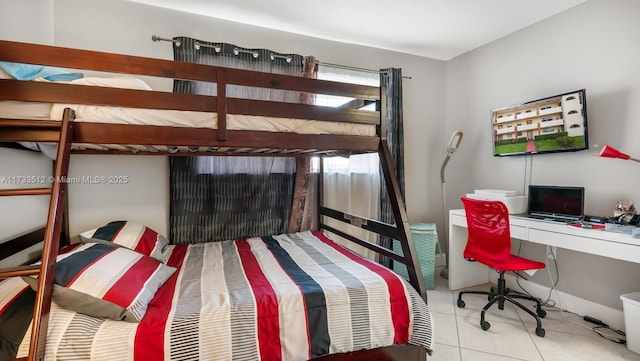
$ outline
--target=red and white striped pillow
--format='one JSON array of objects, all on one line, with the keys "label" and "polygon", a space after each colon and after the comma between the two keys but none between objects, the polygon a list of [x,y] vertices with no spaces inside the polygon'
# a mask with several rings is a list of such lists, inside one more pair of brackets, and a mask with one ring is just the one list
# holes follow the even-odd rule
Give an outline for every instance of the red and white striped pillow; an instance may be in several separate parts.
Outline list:
[{"label": "red and white striped pillow", "polygon": [[[61,307],[91,316],[133,322],[139,322],[146,312],[148,305],[157,291],[176,270],[150,257],[123,247],[102,243],[84,243],[68,253],[59,255],[57,259],[53,299]],[[30,277],[22,277],[33,288],[37,287],[37,279]]]},{"label": "red and white striped pillow", "polygon": [[103,226],[81,233],[80,236],[81,241],[85,243],[90,242],[111,242],[157,259],[163,261],[162,253],[164,249],[169,243],[168,239],[142,224],[129,221],[112,221]]}]

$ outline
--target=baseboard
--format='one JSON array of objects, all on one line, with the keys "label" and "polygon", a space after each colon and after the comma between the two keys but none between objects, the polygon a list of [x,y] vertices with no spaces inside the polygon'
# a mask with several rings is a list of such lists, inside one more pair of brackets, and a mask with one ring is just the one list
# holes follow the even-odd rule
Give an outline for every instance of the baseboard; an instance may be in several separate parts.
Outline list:
[{"label": "baseboard", "polygon": [[[585,299],[559,291],[554,290],[551,295],[551,299],[555,300],[557,306],[580,315],[588,315],[604,322],[614,329],[624,330],[624,315],[622,310],[617,309],[590,301]],[[550,288],[545,286],[521,279],[520,284],[531,294],[542,299],[546,300],[549,294]],[[505,278],[508,287],[514,290],[520,290],[515,275],[507,274]],[[497,276],[491,281],[497,284]]]}]

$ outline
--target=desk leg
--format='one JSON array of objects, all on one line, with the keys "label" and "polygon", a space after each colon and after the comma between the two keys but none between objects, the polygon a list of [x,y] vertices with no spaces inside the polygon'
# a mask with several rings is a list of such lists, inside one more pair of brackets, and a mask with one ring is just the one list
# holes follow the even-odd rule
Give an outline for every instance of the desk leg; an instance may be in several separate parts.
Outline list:
[{"label": "desk leg", "polygon": [[479,263],[468,261],[462,257],[468,235],[467,229],[450,223],[449,228],[449,245],[448,280],[449,290],[455,290],[460,289],[481,284],[488,283],[490,278],[489,268]]}]

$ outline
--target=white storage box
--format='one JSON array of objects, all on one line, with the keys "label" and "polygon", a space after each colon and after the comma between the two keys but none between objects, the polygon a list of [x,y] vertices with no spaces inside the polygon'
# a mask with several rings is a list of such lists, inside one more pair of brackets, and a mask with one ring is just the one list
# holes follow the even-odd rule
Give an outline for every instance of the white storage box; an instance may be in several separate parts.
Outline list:
[{"label": "white storage box", "polygon": [[620,296],[623,303],[624,320],[625,324],[626,342],[627,347],[629,350],[640,354],[640,292],[633,292],[628,294],[624,294]]},{"label": "white storage box", "polygon": [[522,214],[527,212],[527,196],[518,195],[519,193],[515,191],[495,190],[475,190],[475,193],[468,193],[465,195],[469,198],[484,200],[497,200],[503,202],[507,207],[510,214]]},{"label": "white storage box", "polygon": [[476,194],[484,194],[497,195],[506,197],[515,196],[520,196],[521,194],[517,191],[508,190],[488,189],[480,189],[478,190],[474,190],[475,195]]}]

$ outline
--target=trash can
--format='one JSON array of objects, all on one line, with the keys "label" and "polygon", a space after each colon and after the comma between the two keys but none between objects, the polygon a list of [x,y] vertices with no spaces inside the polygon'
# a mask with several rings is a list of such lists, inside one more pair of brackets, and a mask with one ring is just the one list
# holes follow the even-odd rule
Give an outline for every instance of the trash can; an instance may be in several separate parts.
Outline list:
[{"label": "trash can", "polygon": [[625,328],[627,349],[640,354],[640,292],[633,292],[628,294],[624,294],[620,296],[623,303],[623,308]]},{"label": "trash can", "polygon": [[[434,289],[435,250],[438,242],[438,238],[435,223],[410,223],[410,229],[425,285],[425,289]],[[393,270],[404,277],[408,277],[407,269],[405,265],[399,262],[393,261]],[[401,246],[399,241],[393,240],[393,251],[400,254],[403,254]]]}]

